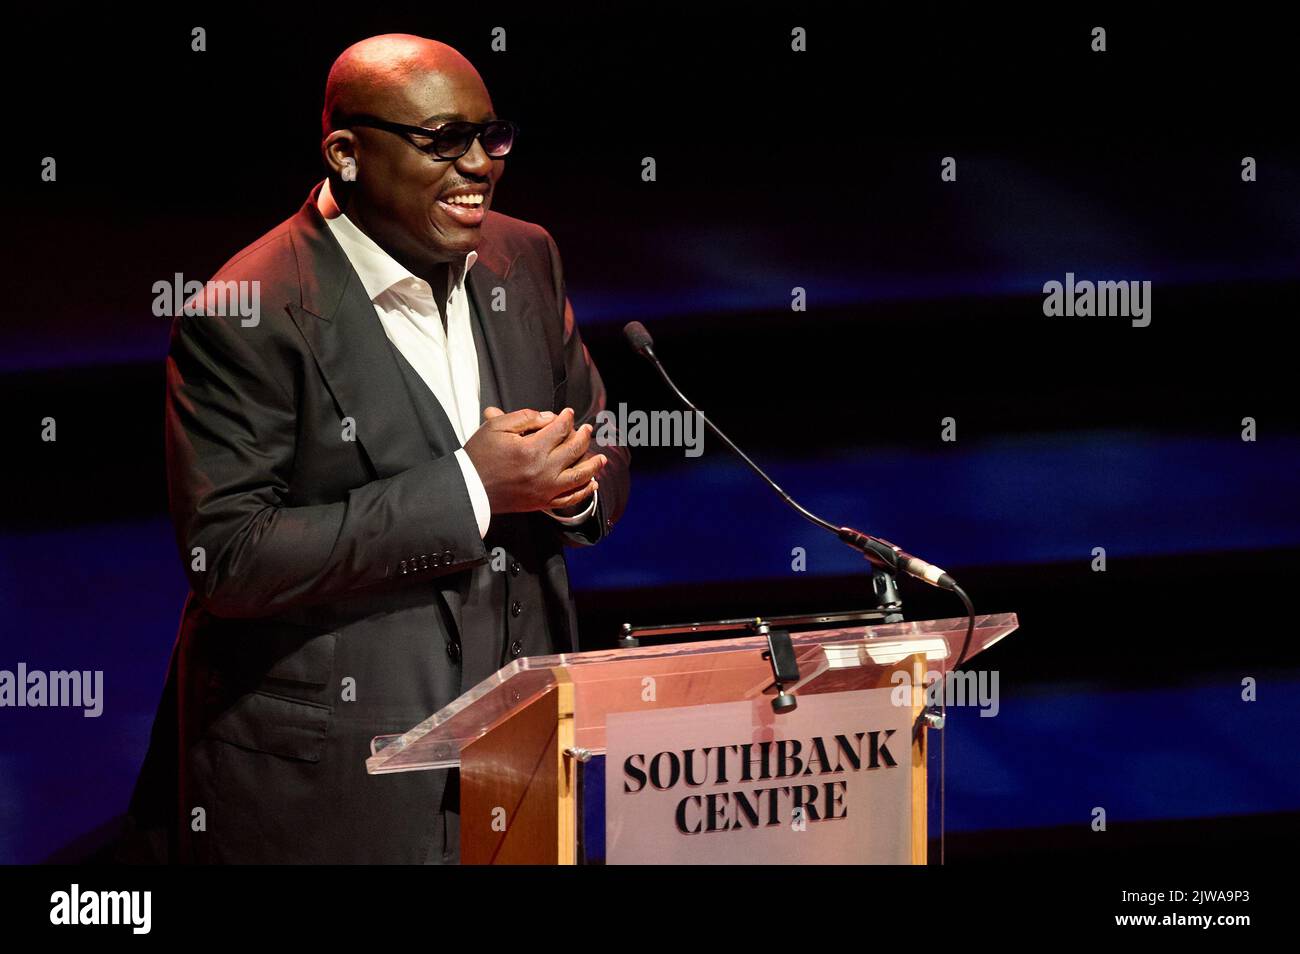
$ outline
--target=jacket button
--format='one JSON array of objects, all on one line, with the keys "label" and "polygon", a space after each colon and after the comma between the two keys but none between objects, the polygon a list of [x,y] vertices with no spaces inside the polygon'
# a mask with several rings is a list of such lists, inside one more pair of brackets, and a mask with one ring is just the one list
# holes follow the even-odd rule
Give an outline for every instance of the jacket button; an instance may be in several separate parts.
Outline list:
[{"label": "jacket button", "polygon": [[459,644],[453,641],[448,641],[446,645],[447,651],[449,656],[453,662],[458,663],[460,662],[461,652]]},{"label": "jacket button", "polygon": [[512,616],[516,617],[520,616],[522,609],[522,603],[516,600],[512,602],[510,610]]},{"label": "jacket button", "polygon": [[518,576],[521,570],[521,564],[516,560],[512,560],[509,566],[509,571],[512,576]]},{"label": "jacket button", "polygon": [[429,569],[430,565],[429,558],[427,554],[420,556],[421,568],[423,570]]},{"label": "jacket button", "polygon": [[405,575],[408,573],[408,564],[406,560],[402,560],[399,564],[399,570],[400,574]]},{"label": "jacket button", "polygon": [[522,653],[522,643],[518,640],[514,640],[510,646],[510,653],[512,657],[519,657]]},{"label": "jacket button", "polygon": [[446,550],[442,556],[444,565],[450,565],[454,563],[454,556],[451,550]]}]

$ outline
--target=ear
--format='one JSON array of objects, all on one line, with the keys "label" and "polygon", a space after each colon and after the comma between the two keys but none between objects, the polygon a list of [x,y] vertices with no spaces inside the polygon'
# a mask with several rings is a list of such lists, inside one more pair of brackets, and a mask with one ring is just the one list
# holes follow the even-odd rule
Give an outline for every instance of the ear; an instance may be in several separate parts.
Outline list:
[{"label": "ear", "polygon": [[322,142],[322,155],[326,165],[332,177],[336,179],[340,178],[345,159],[357,160],[357,141],[355,135],[349,130],[334,130]]}]

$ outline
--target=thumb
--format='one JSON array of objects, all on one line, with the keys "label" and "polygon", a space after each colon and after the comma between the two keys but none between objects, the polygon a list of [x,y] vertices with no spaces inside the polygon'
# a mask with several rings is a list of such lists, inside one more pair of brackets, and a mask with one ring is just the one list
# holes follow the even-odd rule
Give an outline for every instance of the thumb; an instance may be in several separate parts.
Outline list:
[{"label": "thumb", "polygon": [[489,406],[483,409],[483,416],[485,420],[489,420],[501,416],[505,413],[501,409],[494,406]]}]

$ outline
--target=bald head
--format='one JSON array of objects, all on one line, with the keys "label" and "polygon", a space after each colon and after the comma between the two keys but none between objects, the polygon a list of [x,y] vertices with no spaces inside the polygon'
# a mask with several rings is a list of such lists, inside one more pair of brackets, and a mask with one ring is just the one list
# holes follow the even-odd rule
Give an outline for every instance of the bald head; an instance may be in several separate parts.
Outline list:
[{"label": "bald head", "polygon": [[[347,48],[334,62],[327,77],[321,135],[327,136],[339,127],[339,120],[347,115],[363,113],[386,115],[415,104],[420,98],[420,88],[430,85],[484,87],[483,81],[471,63],[453,47],[431,39],[405,34],[388,34],[364,39]],[[426,117],[408,120],[416,124]]]}]

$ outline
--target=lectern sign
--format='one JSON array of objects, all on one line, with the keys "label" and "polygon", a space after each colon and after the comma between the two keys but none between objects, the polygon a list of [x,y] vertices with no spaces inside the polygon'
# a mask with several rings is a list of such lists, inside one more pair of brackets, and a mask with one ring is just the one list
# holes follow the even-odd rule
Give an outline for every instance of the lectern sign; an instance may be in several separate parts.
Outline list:
[{"label": "lectern sign", "polygon": [[913,708],[895,705],[896,695],[888,688],[801,696],[794,712],[775,714],[767,696],[740,702],[608,714],[605,792],[607,863],[694,863],[751,864],[788,863],[912,863]]}]

